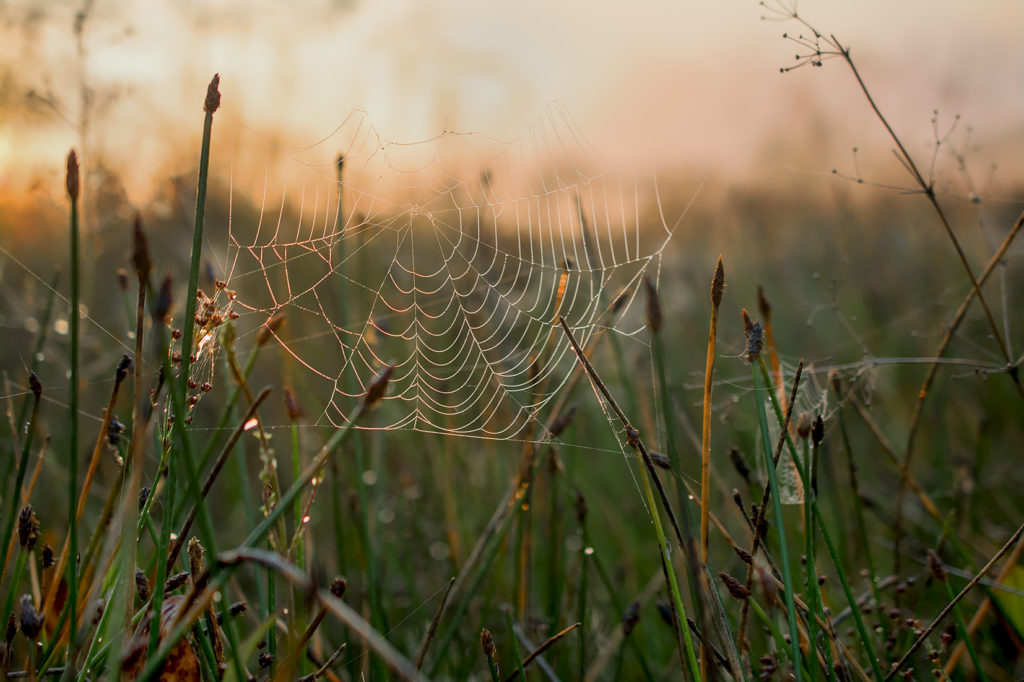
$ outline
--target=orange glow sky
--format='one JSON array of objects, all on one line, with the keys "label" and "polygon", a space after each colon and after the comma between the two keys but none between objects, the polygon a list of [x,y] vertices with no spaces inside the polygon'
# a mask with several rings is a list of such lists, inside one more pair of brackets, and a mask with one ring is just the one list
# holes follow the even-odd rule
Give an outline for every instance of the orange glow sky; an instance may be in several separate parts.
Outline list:
[{"label": "orange glow sky", "polygon": [[[297,147],[321,140],[358,108],[386,141],[421,141],[445,130],[476,131],[504,140],[526,135],[551,101],[570,113],[595,150],[614,164],[642,162],[679,168],[691,167],[728,177],[764,179],[782,172],[822,172],[847,163],[853,145],[891,166],[890,145],[840,61],[781,75],[778,67],[791,64],[796,48],[780,36],[797,25],[760,21],[764,10],[755,3],[646,0],[628,3],[599,0],[484,2],[470,0],[277,3],[268,1],[97,1],[85,21],[80,51],[72,28],[81,3],[13,1],[0,5],[3,93],[0,97],[0,191],[34,185],[60,189],[59,165],[71,145],[122,170],[133,201],[144,202],[155,178],[188,169],[196,158],[205,86],[214,71],[222,75],[223,106],[216,123],[222,139],[250,129],[273,142]],[[1024,56],[1019,39],[1024,23],[1024,7],[1017,1],[871,0],[856,2],[805,2],[799,9],[807,20],[850,45],[882,108],[916,151],[931,139],[930,116],[936,107],[947,122],[957,112],[973,127],[980,161],[999,163],[1009,181],[1024,157]],[[81,124],[83,83],[94,93],[84,141]],[[328,163],[338,150],[328,142],[312,150]]]}]

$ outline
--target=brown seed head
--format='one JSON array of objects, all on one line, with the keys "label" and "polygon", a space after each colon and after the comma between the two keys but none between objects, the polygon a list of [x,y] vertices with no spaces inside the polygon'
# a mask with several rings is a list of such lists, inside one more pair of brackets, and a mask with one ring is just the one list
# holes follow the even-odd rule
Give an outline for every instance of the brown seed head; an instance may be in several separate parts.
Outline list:
[{"label": "brown seed head", "polygon": [[43,570],[52,567],[55,563],[53,548],[48,544],[44,543],[41,554],[41,563]]},{"label": "brown seed head", "polygon": [[841,397],[843,393],[843,388],[842,379],[838,371],[832,369],[829,373],[829,382],[836,394]]},{"label": "brown seed head", "polygon": [[286,319],[284,313],[277,313],[267,320],[261,327],[257,337],[257,346],[261,347],[267,343],[270,339],[275,337],[278,330]]},{"label": "brown seed head", "polygon": [[661,453],[652,451],[648,453],[653,464],[664,470],[671,470],[672,468],[670,459],[665,455]]},{"label": "brown seed head", "polygon": [[585,521],[588,511],[588,507],[585,496],[581,493],[577,492],[575,509],[576,508],[577,521],[581,524]]},{"label": "brown seed head", "polygon": [[549,429],[552,437],[558,437],[568,426],[571,422],[577,410],[577,405],[571,405],[560,414],[556,418]]},{"label": "brown seed head", "polygon": [[481,631],[480,639],[483,652],[490,662],[496,662],[496,649],[491,632],[484,627]]},{"label": "brown seed head", "polygon": [[42,388],[41,382],[34,371],[29,374],[29,385],[35,399],[38,400],[41,398]]},{"label": "brown seed head", "polygon": [[136,213],[133,224],[133,263],[136,271],[136,275],[141,287],[145,285],[149,278],[151,270],[151,263],[149,255],[148,242],[146,235],[142,228],[141,216]]},{"label": "brown seed head", "polygon": [[814,421],[811,430],[811,437],[813,446],[818,447],[824,439],[824,424],[821,415],[819,414]]},{"label": "brown seed head", "polygon": [[347,580],[344,578],[339,576],[334,579],[329,589],[332,595],[339,599],[342,599],[347,589]]},{"label": "brown seed head", "polygon": [[752,555],[746,550],[742,548],[737,545],[734,545],[733,548],[738,557],[746,564],[749,565],[752,563]]},{"label": "brown seed head", "polygon": [[149,584],[147,576],[141,569],[137,569],[135,576],[136,592],[141,601],[146,601],[149,597]]},{"label": "brown seed head", "polygon": [[734,468],[741,477],[749,484],[751,472],[740,450],[736,446],[731,446],[728,453],[731,462]]},{"label": "brown seed head", "polygon": [[760,322],[751,319],[746,309],[742,309],[742,313],[746,340],[745,359],[749,362],[755,362],[759,357],[761,353],[763,344],[763,331]]},{"label": "brown seed head", "polygon": [[204,549],[199,541],[196,537],[191,537],[188,543],[187,550],[190,561],[190,567],[193,575],[198,575],[203,571],[205,564],[203,557]]},{"label": "brown seed head", "polygon": [[806,440],[810,436],[811,430],[811,419],[809,413],[801,413],[797,420],[796,431],[799,438]]},{"label": "brown seed head", "polygon": [[389,364],[382,369],[374,379],[369,388],[364,399],[364,403],[367,408],[371,407],[382,399],[386,392],[387,385],[393,373],[395,368],[394,364]]},{"label": "brown seed head", "polygon": [[34,643],[42,628],[42,618],[37,612],[31,595],[27,594],[22,596],[20,606],[20,626],[22,632],[28,640]]},{"label": "brown seed head", "polygon": [[66,166],[66,189],[69,196],[73,202],[78,200],[80,188],[79,165],[76,152],[73,148],[68,154]]},{"label": "brown seed head", "polygon": [[719,572],[719,577],[729,592],[732,597],[738,600],[746,600],[750,595],[749,590],[737,579],[723,572]]},{"label": "brown seed head", "polygon": [[30,552],[33,550],[38,538],[39,524],[31,505],[27,505],[20,511],[18,527],[19,541],[21,547]]},{"label": "brown seed head", "polygon": [[719,256],[714,275],[711,288],[711,298],[713,306],[716,308],[720,305],[724,292],[725,286],[725,279],[723,263],[721,256]]},{"label": "brown seed head", "polygon": [[132,363],[131,358],[127,355],[123,355],[116,368],[115,373],[115,381],[118,385],[125,379]]},{"label": "brown seed head", "polygon": [[763,285],[759,284],[757,286],[758,309],[760,314],[766,321],[770,320],[772,308],[764,293]]},{"label": "brown seed head", "polygon": [[152,308],[152,317],[154,324],[159,325],[165,324],[173,306],[172,279],[169,273],[163,280],[160,287]]},{"label": "brown seed head", "polygon": [[283,391],[283,398],[289,418],[293,422],[298,421],[302,414],[302,410],[297,398],[293,391],[289,388],[286,387]]},{"label": "brown seed head", "polygon": [[624,636],[628,637],[639,621],[640,617],[640,605],[639,601],[633,601],[623,614],[622,624]]},{"label": "brown seed head", "polygon": [[174,591],[182,586],[187,582],[189,575],[187,572],[180,572],[166,579],[164,589],[164,593],[166,594]]},{"label": "brown seed head", "polygon": [[9,647],[17,632],[17,624],[13,613],[10,613],[5,632],[5,641]]},{"label": "brown seed head", "polygon": [[650,277],[644,276],[644,284],[647,297],[646,314],[646,322],[652,333],[656,334],[660,331],[663,321],[663,317],[657,290],[649,278]]},{"label": "brown seed head", "polygon": [[212,114],[217,111],[220,105],[221,97],[219,90],[219,74],[215,74],[208,86],[208,88],[204,103],[204,111]]},{"label": "brown seed head", "polygon": [[928,554],[929,567],[933,577],[940,582],[946,582],[947,577],[946,571],[940,558],[933,550],[929,549]]}]

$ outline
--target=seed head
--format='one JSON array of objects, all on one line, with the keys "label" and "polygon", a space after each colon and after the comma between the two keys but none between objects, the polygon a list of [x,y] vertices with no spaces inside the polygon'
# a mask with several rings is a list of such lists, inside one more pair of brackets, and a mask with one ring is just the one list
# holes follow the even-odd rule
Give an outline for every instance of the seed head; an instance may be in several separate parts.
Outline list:
[{"label": "seed head", "polygon": [[752,561],[752,555],[746,550],[742,548],[737,545],[734,545],[733,548],[738,557],[747,565],[751,565]]},{"label": "seed head", "polygon": [[52,567],[55,563],[53,548],[48,544],[44,543],[41,554],[41,563],[43,570]]},{"label": "seed head", "polygon": [[180,572],[166,579],[164,589],[164,593],[166,594],[174,591],[184,585],[187,581],[189,576],[188,572]]},{"label": "seed head", "polygon": [[814,421],[811,430],[811,437],[813,446],[818,447],[824,439],[824,424],[821,415],[819,414]]},{"label": "seed head", "polygon": [[720,305],[724,292],[725,286],[725,279],[723,263],[721,256],[719,256],[714,275],[711,288],[711,299],[714,307],[716,308]]},{"label": "seed head", "polygon": [[19,515],[18,533],[20,546],[30,552],[33,550],[38,538],[39,524],[35,514],[30,505],[26,505],[21,511]]},{"label": "seed head", "polygon": [[219,90],[219,74],[215,74],[208,86],[206,97],[204,103],[204,111],[212,114],[217,111],[220,105],[221,97]]},{"label": "seed head", "polygon": [[20,612],[20,626],[22,632],[28,640],[35,642],[42,628],[42,618],[37,612],[31,595],[26,594],[21,597]]},{"label": "seed head", "polygon": [[496,653],[496,649],[491,632],[487,628],[482,628],[480,638],[482,649],[485,655],[491,663],[496,663],[497,659]]},{"label": "seed head", "polygon": [[811,429],[811,419],[809,413],[801,413],[797,420],[796,431],[799,438],[805,440],[810,437]]},{"label": "seed head", "polygon": [[13,613],[10,613],[5,632],[5,636],[4,640],[9,648],[17,632],[17,624]]},{"label": "seed head", "polygon": [[577,410],[577,405],[572,405],[556,417],[549,429],[552,437],[558,437],[568,426],[571,422]]},{"label": "seed head", "polygon": [[639,601],[633,601],[623,614],[622,624],[624,636],[628,637],[639,621],[640,617],[640,605]]},{"label": "seed head", "polygon": [[141,569],[137,569],[135,576],[136,592],[141,601],[146,601],[149,597],[149,584],[147,576]]},{"label": "seed head", "polygon": [[581,524],[585,521],[588,511],[588,507],[585,496],[581,493],[577,491],[576,504],[576,513],[578,522]]},{"label": "seed head", "polygon": [[719,577],[729,592],[732,597],[738,600],[746,600],[750,595],[750,591],[737,579],[723,572],[719,572]]},{"label": "seed head", "polygon": [[762,317],[766,320],[770,320],[772,308],[764,293],[763,285],[759,284],[757,286],[758,310]]},{"label": "seed head", "polygon": [[165,324],[173,305],[172,282],[171,276],[168,274],[162,282],[152,309],[152,317],[154,324],[159,325]]},{"label": "seed head", "polygon": [[115,381],[118,385],[125,379],[132,363],[131,358],[127,355],[123,355],[116,368],[115,373]]},{"label": "seed head", "polygon": [[291,389],[286,387],[283,392],[283,398],[288,415],[290,420],[294,422],[300,418],[302,413],[302,409],[295,394]]},{"label": "seed head", "polygon": [[78,200],[80,187],[79,169],[79,165],[76,152],[73,148],[68,154],[66,166],[66,189],[69,196],[73,202]]},{"label": "seed head", "polygon": [[283,323],[286,316],[282,313],[277,313],[267,320],[261,327],[257,337],[257,346],[262,347],[272,338],[276,336],[277,331]]},{"label": "seed head", "polygon": [[42,388],[41,382],[35,372],[30,372],[29,379],[29,385],[35,399],[38,400],[41,398]]},{"label": "seed head", "polygon": [[140,286],[144,286],[149,278],[151,270],[151,262],[149,256],[148,241],[142,227],[141,216],[137,213],[134,218],[133,229],[133,261]]},{"label": "seed head", "polygon": [[671,470],[672,468],[670,459],[665,455],[661,453],[653,451],[649,451],[649,456],[653,464],[664,470]]},{"label": "seed head", "polygon": [[662,327],[663,317],[657,290],[651,281],[649,277],[645,276],[644,281],[645,290],[647,295],[646,318],[647,324],[653,334],[657,334]]},{"label": "seed head", "polygon": [[339,599],[343,598],[347,588],[347,580],[343,577],[338,576],[334,579],[329,589],[332,595]]},{"label": "seed head", "polygon": [[940,582],[945,582],[947,578],[946,571],[940,558],[933,550],[929,549],[928,552],[929,567],[933,577]]},{"label": "seed head", "polygon": [[367,408],[371,407],[378,402],[384,397],[388,383],[394,371],[395,367],[392,363],[382,369],[374,379],[369,388],[364,399],[364,403]]},{"label": "seed head", "polygon": [[761,353],[763,345],[763,331],[760,322],[751,319],[746,309],[742,309],[742,313],[746,340],[745,359],[749,362],[755,362],[759,357]]}]

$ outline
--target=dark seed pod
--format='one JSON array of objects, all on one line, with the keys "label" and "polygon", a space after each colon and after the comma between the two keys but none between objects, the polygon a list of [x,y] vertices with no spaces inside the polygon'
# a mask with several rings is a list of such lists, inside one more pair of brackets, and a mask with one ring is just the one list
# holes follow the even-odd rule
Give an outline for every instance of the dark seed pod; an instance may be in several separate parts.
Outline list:
[{"label": "dark seed pod", "polygon": [[72,149],[68,154],[66,166],[66,188],[68,195],[72,201],[76,201],[79,197],[80,187],[80,170],[76,152]]},{"label": "dark seed pod", "polygon": [[653,464],[664,470],[670,470],[672,468],[670,459],[664,454],[653,451],[649,452],[649,456]]},{"label": "dark seed pod", "polygon": [[812,425],[811,434],[812,443],[814,447],[818,447],[824,439],[824,423],[821,415],[818,415]]},{"label": "dark seed pod", "polygon": [[342,599],[347,589],[347,582],[345,578],[339,576],[334,579],[329,589],[332,595],[339,599]]},{"label": "dark seed pod", "polygon": [[928,554],[929,567],[932,575],[938,582],[945,582],[947,578],[946,571],[940,558],[934,551],[929,549]]},{"label": "dark seed pod", "polygon": [[136,592],[141,601],[144,601],[148,600],[150,591],[149,588],[149,583],[145,573],[141,569],[137,569],[135,576]]},{"label": "dark seed pod", "polygon": [[484,628],[481,631],[480,639],[482,649],[485,655],[492,663],[496,662],[496,647],[491,633],[488,629]]},{"label": "dark seed pod", "polygon": [[633,601],[629,606],[624,613],[622,621],[624,637],[628,637],[639,621],[640,617],[640,605],[639,601]]},{"label": "dark seed pod", "polygon": [[36,610],[31,594],[26,594],[21,597],[20,612],[20,626],[22,632],[29,641],[35,642],[42,628],[42,619]]},{"label": "dark seed pod", "polygon": [[652,333],[656,334],[660,331],[663,321],[662,311],[657,290],[649,278],[645,276],[643,280],[647,298],[646,313],[646,322]]},{"label": "dark seed pod", "polygon": [[725,286],[725,279],[723,263],[721,256],[719,256],[713,278],[711,289],[711,298],[713,305],[717,308],[720,304],[723,297]]},{"label": "dark seed pod", "polygon": [[755,362],[760,356],[763,346],[763,330],[760,323],[751,319],[745,308],[742,312],[746,340],[746,344],[744,356],[748,362]]},{"label": "dark seed pod", "polygon": [[43,570],[52,567],[55,563],[53,548],[48,544],[44,544],[41,553],[41,563]]},{"label": "dark seed pod", "polygon": [[41,398],[42,386],[41,382],[35,372],[30,372],[29,379],[29,385],[35,399],[38,400]]},{"label": "dark seed pod", "polygon": [[219,74],[216,73],[209,84],[206,96],[204,102],[204,111],[213,114],[219,108],[221,100],[221,94],[219,91]]},{"label": "dark seed pod", "polygon": [[719,572],[719,577],[729,592],[732,597],[738,600],[746,600],[750,595],[749,590],[737,579],[723,572]]},{"label": "dark seed pod", "polygon": [[39,524],[31,505],[26,505],[21,511],[19,515],[18,531],[19,537],[19,543],[22,548],[30,552],[33,550],[38,538]]},{"label": "dark seed pod", "polygon": [[386,392],[387,385],[394,371],[395,367],[393,364],[389,364],[379,372],[371,384],[364,399],[364,403],[367,408],[371,407],[382,399]]}]

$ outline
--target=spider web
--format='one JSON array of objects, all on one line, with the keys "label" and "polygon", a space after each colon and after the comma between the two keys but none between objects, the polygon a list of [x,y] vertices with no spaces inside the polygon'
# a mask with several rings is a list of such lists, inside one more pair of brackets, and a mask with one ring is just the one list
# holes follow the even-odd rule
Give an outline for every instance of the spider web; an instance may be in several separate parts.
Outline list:
[{"label": "spider web", "polygon": [[[564,107],[554,103],[521,138],[506,143],[478,133],[447,132],[412,145],[384,140],[361,112],[352,112],[332,134],[307,148],[283,148],[265,141],[236,145],[232,165],[232,194],[261,197],[258,208],[231,207],[227,266],[229,286],[239,294],[235,309],[265,319],[283,312],[288,322],[275,336],[296,372],[295,381],[320,397],[318,423],[342,426],[383,366],[395,366],[386,397],[369,428],[397,428],[499,439],[547,437],[536,429],[538,415],[565,384],[577,360],[557,322],[563,317],[584,347],[600,329],[633,336],[643,328],[618,329],[635,300],[639,282],[650,270],[655,278],[673,229],[643,198],[657,195],[657,183],[609,169],[592,149]],[[245,186],[244,171],[261,166],[265,172]]]}]

